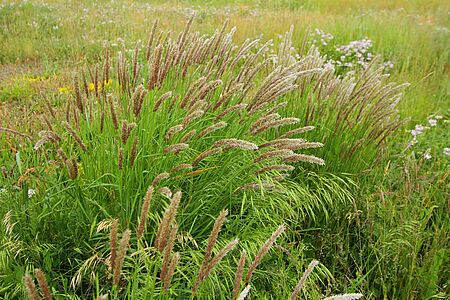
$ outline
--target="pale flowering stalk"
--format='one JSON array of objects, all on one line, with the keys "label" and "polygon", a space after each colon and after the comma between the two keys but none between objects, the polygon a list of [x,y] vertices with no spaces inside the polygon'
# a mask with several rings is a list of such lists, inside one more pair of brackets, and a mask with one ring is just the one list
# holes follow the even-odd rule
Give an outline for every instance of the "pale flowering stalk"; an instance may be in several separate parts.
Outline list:
[{"label": "pale flowering stalk", "polygon": [[62,124],[66,129],[67,131],[77,143],[84,152],[88,151],[86,146],[82,140],[75,131],[70,125],[70,124],[64,121],[63,120]]},{"label": "pale flowering stalk", "polygon": [[258,252],[250,266],[248,270],[244,281],[244,285],[246,285],[249,281],[253,273],[256,269],[257,267],[260,263],[262,259],[266,254],[279,236],[285,231],[285,227],[284,225],[280,225],[277,229],[271,236],[263,245]]},{"label": "pale flowering stalk", "polygon": [[283,158],[284,163],[285,162],[306,162],[314,164],[323,165],[325,165],[325,161],[322,159],[315,156],[310,155],[298,154],[294,154]]},{"label": "pale flowering stalk", "polygon": [[292,171],[296,168],[294,166],[282,164],[276,164],[274,165],[269,165],[262,168],[256,171],[256,174],[260,174],[271,171]]},{"label": "pale flowering stalk", "polygon": [[298,138],[294,139],[284,138],[279,138],[260,145],[259,148],[272,147],[280,149],[284,149],[285,147],[290,146],[301,144],[302,144],[306,141],[303,139]]},{"label": "pale flowering stalk", "polygon": [[258,163],[259,162],[260,162],[271,159],[284,159],[282,158],[288,157],[294,154],[295,153],[291,150],[287,149],[281,149],[277,150],[274,150],[268,151],[256,157],[254,161]]},{"label": "pale flowering stalk", "polygon": [[193,297],[197,289],[200,284],[204,279],[204,275],[210,263],[211,258],[212,254],[212,250],[217,240],[218,235],[224,222],[226,221],[226,217],[228,214],[228,210],[222,210],[219,215],[216,219],[211,232],[208,238],[207,246],[205,250],[205,254],[195,283],[193,289]]},{"label": "pale flowering stalk", "polygon": [[110,237],[110,262],[112,273],[114,273],[116,260],[117,254],[117,241],[118,225],[118,221],[117,219],[113,219],[111,226]]},{"label": "pale flowering stalk", "polygon": [[359,293],[351,293],[349,294],[336,295],[329,297],[323,299],[325,300],[353,300],[360,299],[363,295]]},{"label": "pale flowering stalk", "polygon": [[238,300],[244,300],[247,296],[251,288],[250,284],[249,286],[248,284],[241,293],[238,298]]},{"label": "pale flowering stalk", "polygon": [[170,263],[167,273],[164,280],[163,290],[166,291],[170,288],[171,281],[176,267],[180,259],[180,253],[178,252],[176,252],[173,256]]},{"label": "pale flowering stalk", "polygon": [[134,165],[137,154],[137,148],[139,143],[139,139],[136,137],[134,140],[132,147],[130,151],[130,158],[129,156],[130,166],[133,167]]},{"label": "pale flowering stalk", "polygon": [[163,251],[166,245],[170,226],[174,221],[179,204],[181,197],[181,192],[177,191],[172,198],[169,206],[166,210],[159,226],[158,229],[155,240],[155,246],[159,251]]},{"label": "pale flowering stalk", "polygon": [[167,187],[162,187],[157,190],[157,193],[164,195],[169,198],[173,197],[172,196],[172,191]]},{"label": "pale flowering stalk", "polygon": [[121,170],[122,170],[123,166],[123,162],[124,158],[123,148],[121,146],[118,151],[118,169]]},{"label": "pale flowering stalk", "polygon": [[157,186],[161,181],[170,177],[170,174],[166,172],[163,172],[156,176],[152,182],[152,183],[153,186]]},{"label": "pale flowering stalk", "polygon": [[298,123],[300,120],[301,119],[289,117],[291,118],[285,118],[277,120],[273,120],[268,122],[261,126],[255,129],[252,133],[255,135],[265,131],[269,129],[274,129],[283,126],[292,125]]},{"label": "pale flowering stalk", "polygon": [[266,123],[271,121],[280,119],[282,117],[277,113],[273,113],[271,114],[270,114],[263,116],[254,122],[250,127],[249,131],[252,133],[254,133],[256,129],[260,127],[262,125],[266,124]]},{"label": "pale flowering stalk", "polygon": [[186,126],[193,121],[203,116],[204,112],[203,110],[196,110],[190,113],[184,118],[182,122],[184,126]]},{"label": "pale flowering stalk", "polygon": [[234,284],[232,295],[232,299],[235,300],[237,299],[243,274],[245,265],[246,256],[246,252],[247,251],[243,250],[240,257],[236,271],[235,275],[235,279]]},{"label": "pale flowering stalk", "polygon": [[140,239],[144,233],[145,227],[146,222],[149,209],[150,202],[154,191],[154,187],[150,186],[148,189],[144,199],[144,203],[143,203],[141,211],[140,220],[136,233],[137,238]]},{"label": "pale flowering stalk", "polygon": [[128,229],[126,230],[125,230],[122,236],[122,238],[120,242],[119,249],[115,262],[115,268],[113,274],[114,274],[113,279],[113,284],[118,286],[119,282],[126,253],[128,247],[128,243],[131,235],[131,231]]},{"label": "pale flowering stalk", "polygon": [[107,96],[107,101],[109,105],[110,109],[111,118],[113,125],[115,129],[116,130],[117,130],[119,126],[118,123],[116,111],[115,106],[113,101],[112,96],[113,95],[109,94]]},{"label": "pale flowering stalk", "polygon": [[190,86],[186,94],[180,103],[180,107],[183,108],[185,107],[188,102],[190,102],[190,99],[193,93],[206,82],[207,77],[201,77]]},{"label": "pale flowering stalk", "polygon": [[24,283],[27,291],[28,297],[29,300],[38,300],[40,299],[39,294],[33,281],[32,277],[28,274],[27,273],[24,277]]},{"label": "pale flowering stalk", "polygon": [[192,166],[195,166],[203,160],[208,157],[219,153],[222,153],[222,148],[220,147],[216,147],[218,148],[213,148],[209,150],[207,150],[203,152],[196,157],[192,163]]},{"label": "pale flowering stalk", "polygon": [[196,133],[197,132],[196,129],[193,129],[187,133],[182,137],[180,141],[181,143],[185,143],[191,139]]},{"label": "pale flowering stalk", "polygon": [[49,287],[46,280],[45,275],[42,270],[37,268],[37,269],[34,270],[38,283],[45,300],[50,300],[52,299]]},{"label": "pale flowering stalk", "polygon": [[313,270],[319,263],[317,260],[313,260],[308,266],[308,267],[300,279],[298,283],[294,289],[292,293],[290,298],[291,300],[295,300],[297,297],[300,291],[303,287],[308,277],[312,272]]},{"label": "pale flowering stalk", "polygon": [[234,105],[226,109],[218,115],[217,114],[216,120],[220,120],[221,119],[232,112],[245,109],[247,105],[247,104],[240,103],[235,105]]},{"label": "pale flowering stalk", "polygon": [[306,127],[302,127],[291,130],[280,136],[280,138],[288,138],[294,135],[303,133],[315,129],[315,127],[313,126],[304,126]]},{"label": "pale flowering stalk", "polygon": [[213,147],[221,147],[225,150],[226,149],[233,149],[252,150],[256,150],[259,148],[256,144],[246,141],[233,138],[229,138],[231,139],[223,139],[216,141],[213,145]]},{"label": "pale flowering stalk", "polygon": [[180,164],[172,168],[170,172],[173,173],[175,173],[183,169],[185,169],[192,170],[193,166],[191,164],[183,163],[181,164]]},{"label": "pale flowering stalk", "polygon": [[158,110],[161,105],[165,100],[170,98],[171,96],[172,98],[172,93],[173,92],[169,91],[160,96],[160,97],[155,103],[153,111],[155,112],[158,111]]},{"label": "pale flowering stalk", "polygon": [[166,141],[170,141],[170,140],[173,136],[175,134],[183,130],[184,128],[185,127],[181,124],[177,125],[176,125],[168,129],[168,130],[165,136]]},{"label": "pale flowering stalk", "polygon": [[176,235],[178,230],[178,226],[174,223],[171,227],[170,233],[168,238],[167,241],[166,247],[164,248],[164,252],[160,276],[161,281],[165,281],[169,267],[170,259],[170,255],[171,255],[174,244],[175,238],[176,240]]},{"label": "pale flowering stalk", "polygon": [[167,147],[163,150],[163,153],[166,155],[170,153],[178,154],[181,151],[185,150],[189,148],[189,145],[185,143],[176,143],[178,144],[174,144]]}]

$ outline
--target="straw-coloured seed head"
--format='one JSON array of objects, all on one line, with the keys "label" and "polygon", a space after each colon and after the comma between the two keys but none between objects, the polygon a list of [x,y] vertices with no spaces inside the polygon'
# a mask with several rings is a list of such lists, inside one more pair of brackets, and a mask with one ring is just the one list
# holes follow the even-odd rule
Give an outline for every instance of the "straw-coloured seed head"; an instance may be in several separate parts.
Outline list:
[{"label": "straw-coloured seed head", "polygon": [[183,120],[183,125],[186,126],[193,121],[203,116],[204,112],[203,110],[195,110],[187,115]]},{"label": "straw-coloured seed head", "polygon": [[290,298],[291,300],[295,300],[300,291],[303,287],[308,277],[312,272],[314,268],[318,265],[319,262],[317,260],[313,260],[308,266],[308,267],[304,273],[296,286],[293,291]]},{"label": "straw-coloured seed head", "polygon": [[120,242],[119,249],[115,262],[115,266],[113,279],[113,283],[114,285],[118,285],[120,278],[124,261],[126,253],[128,247],[128,243],[131,235],[131,230],[127,229],[128,230],[125,230],[122,236],[122,238]]},{"label": "straw-coloured seed head", "polygon": [[254,161],[258,163],[259,162],[260,162],[271,159],[282,159],[289,156],[293,155],[295,153],[291,150],[287,149],[283,149],[279,150],[273,150],[263,153],[257,157],[256,157]]},{"label": "straw-coloured seed head", "polygon": [[329,297],[323,299],[326,300],[354,300],[359,299],[364,296],[362,295],[364,294],[356,293],[351,293],[349,294],[336,295]]},{"label": "straw-coloured seed head", "polygon": [[166,132],[165,139],[166,141],[170,141],[174,134],[183,130],[184,128],[185,127],[181,124],[177,125],[176,125],[168,129],[167,134]]},{"label": "straw-coloured seed head", "polygon": [[171,169],[170,173],[175,173],[181,170],[185,169],[192,170],[193,166],[191,164],[183,163],[181,164],[180,164]]},{"label": "straw-coloured seed head", "polygon": [[40,299],[39,294],[33,281],[32,277],[28,274],[27,273],[24,277],[24,283],[27,291],[28,297],[29,300],[38,300]]},{"label": "straw-coloured seed head", "polygon": [[193,129],[187,133],[182,137],[180,141],[181,143],[185,143],[189,141],[196,133],[196,129]]},{"label": "straw-coloured seed head", "polygon": [[287,132],[281,136],[279,137],[282,138],[288,138],[294,135],[303,133],[309,131],[313,130],[316,128],[313,126],[304,126],[306,127],[302,127],[291,130]]},{"label": "straw-coloured seed head", "polygon": [[245,278],[245,282],[244,285],[248,283],[253,273],[257,267],[260,263],[262,259],[266,254],[279,236],[285,231],[285,227],[284,225],[280,225],[277,229],[271,236],[264,244],[260,249],[255,257],[248,270]]},{"label": "straw-coloured seed head", "polygon": [[312,164],[325,165],[325,161],[322,159],[315,156],[310,155],[298,154],[294,154],[283,158],[284,163],[285,162],[307,162]]},{"label": "straw-coloured seed head", "polygon": [[167,147],[163,150],[163,153],[166,155],[170,153],[178,154],[181,151],[185,150],[189,148],[189,145],[185,143],[176,143],[178,144],[174,144]]},{"label": "straw-coloured seed head", "polygon": [[150,186],[148,189],[146,194],[144,200],[141,211],[139,226],[138,227],[136,233],[137,238],[140,239],[144,233],[146,221],[149,209],[150,201],[151,201],[154,190],[153,186]]},{"label": "straw-coloured seed head", "polygon": [[172,196],[172,191],[167,187],[162,187],[157,190],[157,193],[161,194],[169,198],[173,197]]},{"label": "straw-coloured seed head", "polygon": [[34,270],[39,286],[41,291],[43,295],[45,300],[51,300],[52,297],[51,296],[50,290],[46,280],[45,275],[42,270],[37,268],[37,269]]},{"label": "straw-coloured seed head", "polygon": [[181,191],[177,191],[172,198],[169,206],[166,210],[164,214],[158,229],[155,240],[155,246],[159,251],[163,251],[166,245],[169,233],[170,225],[174,222],[176,214],[181,198]]},{"label": "straw-coloured seed head", "polygon": [[256,174],[260,174],[271,171],[285,171],[287,172],[292,171],[296,168],[294,166],[282,164],[275,164],[273,165],[269,165],[262,168],[257,171],[256,170]]},{"label": "straw-coloured seed head", "polygon": [[156,176],[152,182],[152,183],[153,186],[157,186],[161,181],[170,177],[170,174],[166,172],[163,172]]},{"label": "straw-coloured seed head", "polygon": [[231,139],[223,139],[216,141],[213,145],[213,147],[221,147],[225,150],[228,149],[232,149],[253,150],[257,150],[258,148],[259,147],[255,144],[251,142],[246,141],[233,138],[229,138]]},{"label": "straw-coloured seed head", "polygon": [[202,137],[215,131],[225,127],[228,125],[226,122],[221,121],[206,128],[200,132],[197,136],[197,138],[202,138]]},{"label": "straw-coloured seed head", "polygon": [[196,157],[192,163],[192,166],[195,166],[203,160],[208,157],[219,153],[222,153],[222,149],[221,147],[217,147],[209,150],[207,150],[203,152]]}]

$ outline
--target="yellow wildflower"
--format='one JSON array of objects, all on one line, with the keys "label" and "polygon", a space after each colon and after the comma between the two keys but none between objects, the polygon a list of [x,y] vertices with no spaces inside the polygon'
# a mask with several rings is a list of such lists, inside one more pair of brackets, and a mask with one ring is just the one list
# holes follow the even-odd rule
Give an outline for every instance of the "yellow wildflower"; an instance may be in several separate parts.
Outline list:
[{"label": "yellow wildflower", "polygon": [[68,94],[70,90],[69,89],[68,87],[62,87],[58,88],[59,93],[64,94]]}]

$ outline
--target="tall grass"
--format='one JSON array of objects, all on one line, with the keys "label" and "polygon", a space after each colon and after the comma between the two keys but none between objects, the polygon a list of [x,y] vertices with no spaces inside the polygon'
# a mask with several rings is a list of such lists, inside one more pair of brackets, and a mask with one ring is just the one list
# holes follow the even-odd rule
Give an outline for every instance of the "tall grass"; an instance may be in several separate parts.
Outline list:
[{"label": "tall grass", "polygon": [[[3,26],[2,36],[12,42],[1,44],[1,62],[36,60],[58,75],[7,79],[14,83],[1,88],[0,162],[1,166],[0,201],[1,205],[0,294],[5,299],[19,298],[39,292],[46,296],[45,278],[53,297],[84,298],[108,294],[110,298],[191,297],[194,289],[197,298],[231,298],[245,291],[252,298],[276,299],[300,296],[315,299],[332,294],[363,292],[367,298],[445,298],[448,240],[446,236],[448,187],[446,183],[448,160],[443,151],[448,114],[441,120],[432,140],[407,147],[405,115],[418,122],[445,104],[446,49],[442,15],[430,9],[446,5],[434,1],[426,10],[415,3],[371,2],[364,5],[347,0],[347,9],[337,11],[334,5],[282,2],[263,8],[249,1],[233,7],[229,13],[220,0],[211,7],[198,9],[196,20],[183,29],[188,3],[175,2],[168,6],[82,4],[88,9],[71,18],[66,7],[57,2],[43,5],[35,2],[2,5],[0,15]],[[367,35],[373,40],[374,52],[395,63],[389,79],[375,62],[367,69],[343,76],[326,67],[323,49],[308,46],[307,26],[332,32],[338,45]],[[323,262],[307,279],[302,274],[314,258]],[[277,38],[292,22],[301,24]],[[152,22],[161,13],[171,17]],[[227,222],[223,222],[224,208],[228,210]],[[220,25],[227,14],[230,24]],[[379,23],[403,26],[378,27]],[[259,39],[246,39],[263,32]],[[405,91],[402,82],[412,82]]]}]

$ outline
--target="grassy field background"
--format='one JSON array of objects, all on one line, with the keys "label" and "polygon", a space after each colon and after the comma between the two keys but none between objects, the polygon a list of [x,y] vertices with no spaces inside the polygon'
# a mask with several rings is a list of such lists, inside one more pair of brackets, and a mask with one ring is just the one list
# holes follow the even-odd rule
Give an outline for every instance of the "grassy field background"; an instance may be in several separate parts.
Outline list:
[{"label": "grassy field background", "polygon": [[[256,256],[259,247],[282,222],[287,225],[286,238],[274,247],[255,275],[249,299],[279,299],[287,297],[313,258],[321,262],[301,295],[306,299],[317,299],[340,293],[362,293],[366,299],[447,299],[450,287],[449,240],[449,107],[449,22],[450,4],[446,1],[363,1],[349,0],[327,1],[127,1],[0,1],[0,127],[14,129],[35,139],[44,126],[42,115],[49,117],[49,102],[56,112],[53,126],[63,120],[69,95],[73,96],[73,78],[85,66],[101,65],[106,46],[114,56],[124,48],[130,62],[137,42],[144,50],[153,21],[158,18],[161,31],[171,31],[175,37],[184,29],[189,16],[196,15],[191,30],[210,35],[229,19],[228,29],[237,27],[232,42],[239,46],[249,38],[271,39],[279,46],[293,24],[293,49],[309,46],[316,28],[334,36],[329,45],[318,45],[321,54],[334,52],[336,46],[367,38],[372,41],[371,52],[394,65],[386,82],[410,83],[396,107],[402,125],[383,143],[369,142],[350,159],[341,156],[339,149],[365,135],[365,128],[343,128],[334,138],[329,132],[337,110],[327,107],[314,120],[315,130],[306,135],[308,140],[325,142],[325,147],[308,153],[325,159],[326,167],[296,165],[288,196],[259,193],[236,196],[230,190],[249,179],[253,156],[225,154],[217,163],[229,167],[191,181],[175,179],[172,190],[181,189],[188,200],[179,211],[180,236],[175,246],[182,254],[181,268],[175,274],[178,278],[167,295],[162,293],[157,281],[145,280],[143,275],[156,278],[158,264],[150,246],[131,238],[135,253],[125,261],[126,283],[110,285],[111,277],[106,267],[99,267],[95,255],[106,261],[108,236],[95,230],[102,219],[120,218],[120,229],[133,228],[141,210],[127,205],[129,199],[141,199],[155,176],[174,165],[166,161],[151,163],[152,155],[140,157],[142,164],[111,176],[118,167],[107,154],[119,155],[112,137],[118,134],[110,123],[98,141],[91,140],[90,129],[100,127],[99,123],[81,123],[76,131],[96,149],[90,157],[64,142],[61,147],[80,162],[79,179],[71,180],[63,171],[52,173],[51,151],[38,154],[26,140],[2,131],[0,141],[0,164],[6,171],[0,179],[0,214],[3,218],[0,237],[0,298],[19,299],[24,298],[23,276],[39,267],[45,272],[54,297],[58,299],[90,299],[106,293],[113,299],[140,299],[142,290],[150,291],[162,299],[182,299],[192,287],[214,219],[224,207],[230,210],[220,247],[237,235],[251,258]],[[119,117],[136,121],[141,141],[152,134],[154,144],[143,145],[142,152],[162,153],[163,133],[183,116],[178,112],[166,117],[153,117],[151,110],[140,120],[125,112]],[[223,293],[231,287],[239,254],[225,261],[197,293],[199,299],[230,299]],[[286,115],[304,119],[309,97],[293,93],[282,96],[289,104],[281,111]],[[183,95],[191,82],[178,82],[175,74],[169,74],[169,79],[158,92],[149,93],[152,99],[169,90]],[[247,137],[236,120],[215,137]],[[156,223],[160,221],[166,199],[152,210],[150,220]],[[124,101],[128,97],[118,92],[115,77],[110,91]],[[105,200],[116,197],[123,206],[116,207]],[[76,288],[70,283],[78,274],[81,278]],[[274,138],[278,132],[272,132],[264,138]],[[261,75],[255,82],[260,83],[266,78]],[[29,188],[38,193],[29,197]],[[193,143],[199,150],[206,145]],[[101,207],[99,214],[90,210]],[[290,199],[301,199],[300,204]],[[129,151],[130,145],[121,150]]]}]

